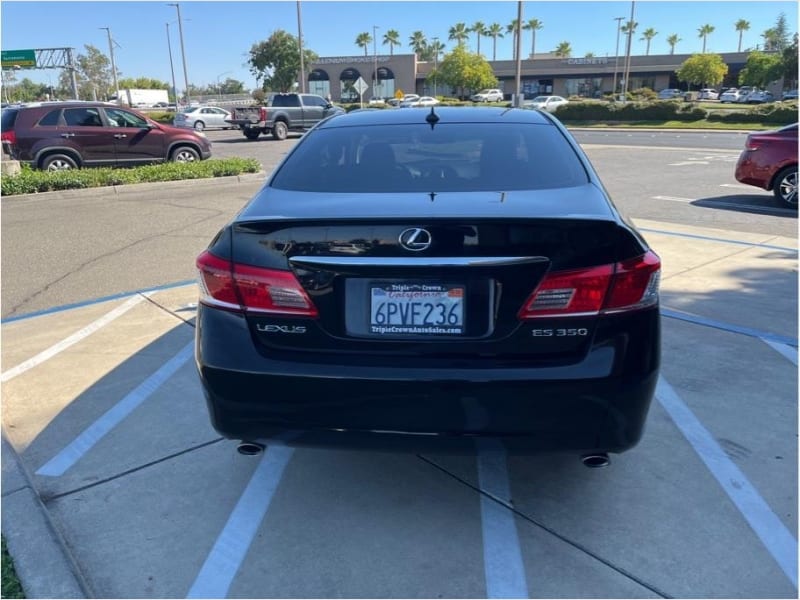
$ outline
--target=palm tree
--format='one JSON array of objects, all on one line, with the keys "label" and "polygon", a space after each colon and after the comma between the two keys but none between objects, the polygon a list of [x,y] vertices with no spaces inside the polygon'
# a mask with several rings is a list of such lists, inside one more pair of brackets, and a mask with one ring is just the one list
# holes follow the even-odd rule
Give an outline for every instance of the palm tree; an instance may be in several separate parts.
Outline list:
[{"label": "palm tree", "polygon": [[486,25],[480,21],[476,21],[469,30],[477,34],[477,54],[481,55],[480,54],[480,46],[481,36],[486,35]]},{"label": "palm tree", "polygon": [[522,29],[530,30],[532,34],[531,52],[530,57],[533,58],[535,54],[535,45],[536,31],[541,30],[543,26],[542,22],[535,18],[533,19],[529,19]]},{"label": "palm tree", "polygon": [[513,42],[512,52],[513,60],[517,59],[516,51],[517,45],[517,37],[519,34],[519,21],[515,18],[511,23],[507,25],[506,30],[507,33],[513,34]]},{"label": "palm tree", "polygon": [[569,58],[572,53],[572,49],[570,43],[567,41],[562,41],[558,46],[555,51],[555,55],[558,57]]},{"label": "palm tree", "polygon": [[742,40],[743,32],[750,29],[750,23],[743,19],[739,19],[735,24],[735,29],[739,34],[739,40],[738,45],[737,52],[741,52]]},{"label": "palm tree", "polygon": [[595,56],[595,54],[593,52],[589,51],[590,52],[586,52],[584,56],[586,58],[594,58]]},{"label": "palm tree", "polygon": [[644,36],[639,40],[642,41],[642,40],[646,41],[646,55],[649,55],[651,40],[659,33],[652,28],[648,28],[643,32],[642,36]]},{"label": "palm tree", "polygon": [[364,49],[365,56],[369,55],[368,54],[368,47],[372,40],[372,36],[367,32],[363,32],[358,35],[355,41],[356,45]]},{"label": "palm tree", "polygon": [[409,39],[409,45],[417,56],[418,61],[421,56],[427,45],[427,41],[425,36],[423,32],[418,30],[418,31],[413,32]]},{"label": "palm tree", "polygon": [[455,25],[449,29],[449,37],[448,39],[457,41],[456,42],[459,46],[463,45],[468,39],[469,35],[469,30],[464,22],[460,22]]},{"label": "palm tree", "polygon": [[702,53],[706,53],[706,48],[707,36],[711,34],[715,29],[715,27],[709,24],[705,24],[700,28],[698,29],[699,37],[703,38],[703,46]]},{"label": "palm tree", "polygon": [[503,32],[503,27],[498,23],[494,23],[490,25],[486,31],[486,35],[493,38],[493,56],[492,60],[495,61],[496,59],[496,48],[497,38],[500,37],[500,38],[504,37]]},{"label": "palm tree", "polygon": [[779,43],[778,31],[774,28],[770,28],[765,30],[762,36],[764,39],[764,51],[772,51],[778,49]]},{"label": "palm tree", "polygon": [[677,34],[673,34],[669,36],[668,36],[666,40],[667,42],[670,46],[670,54],[674,54],[675,46],[678,42],[682,41]]},{"label": "palm tree", "polygon": [[393,48],[395,45],[400,46],[401,44],[399,31],[392,29],[385,33],[383,38],[382,45],[390,45],[390,56],[393,56]]}]

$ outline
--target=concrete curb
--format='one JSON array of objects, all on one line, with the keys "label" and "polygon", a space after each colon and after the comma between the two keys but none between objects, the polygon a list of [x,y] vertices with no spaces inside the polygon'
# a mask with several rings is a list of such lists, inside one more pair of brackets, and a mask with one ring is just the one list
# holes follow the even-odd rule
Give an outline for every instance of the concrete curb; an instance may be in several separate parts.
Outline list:
[{"label": "concrete curb", "polygon": [[[14,562],[16,572],[27,598],[88,598],[93,597],[89,586],[71,554],[63,537],[35,489],[30,476],[12,445],[7,440],[4,430],[2,436],[2,531]],[[42,565],[47,565],[47,569],[42,569]]]},{"label": "concrete curb", "polygon": [[52,199],[65,199],[79,197],[83,198],[113,195],[127,195],[167,188],[178,188],[201,185],[205,187],[223,185],[250,183],[266,179],[266,171],[260,171],[256,173],[247,173],[242,175],[196,179],[189,179],[174,181],[156,182],[64,190],[8,196],[1,198],[3,202],[23,201],[35,199],[41,200]]}]

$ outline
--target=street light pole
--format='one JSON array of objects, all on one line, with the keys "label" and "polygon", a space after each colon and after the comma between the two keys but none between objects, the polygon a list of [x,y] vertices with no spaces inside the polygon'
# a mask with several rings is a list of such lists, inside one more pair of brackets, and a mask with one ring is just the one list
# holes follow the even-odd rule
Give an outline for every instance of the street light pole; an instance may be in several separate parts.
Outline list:
[{"label": "street light pole", "polygon": [[625,71],[623,77],[624,77],[623,92],[623,101],[627,101],[627,93],[630,82],[630,72],[631,52],[631,48],[633,33],[634,22],[635,0],[632,0],[631,5],[631,11],[627,43],[626,58]]},{"label": "street light pole", "polygon": [[437,95],[438,63],[439,45],[439,40],[438,36],[433,38],[434,44],[434,76],[433,80],[434,86],[434,91],[433,96],[436,97]]},{"label": "street light pole", "polygon": [[170,23],[168,21],[166,24],[166,28],[168,47],[170,67],[171,71],[172,83],[172,91],[175,103],[176,103],[176,110],[178,100],[177,93],[175,77],[173,61],[171,50],[171,44],[169,31],[169,27]]},{"label": "street light pole", "polygon": [[518,107],[522,107],[521,90],[521,34],[523,9],[521,0],[518,1],[516,46],[515,50],[516,54],[516,58],[515,79],[516,89],[514,106]]},{"label": "street light pole", "polygon": [[616,101],[617,87],[618,60],[619,56],[619,42],[621,25],[621,21],[624,20],[624,17],[617,17],[612,20],[617,20],[617,29],[614,72],[612,92],[612,96]]},{"label": "street light pole", "polygon": [[220,78],[224,75],[232,73],[232,71],[227,71],[217,75],[216,80],[217,86],[217,91],[218,95],[221,95],[221,88],[219,82]]},{"label": "street light pole", "polygon": [[114,86],[114,92],[117,97],[117,101],[119,102],[119,89],[117,75],[117,71],[115,61],[114,53],[113,42],[111,34],[109,27],[102,27],[98,29],[102,29],[107,30],[111,64],[112,66],[112,71]]},{"label": "street light pole", "polygon": [[301,13],[301,7],[300,0],[297,0],[297,11],[298,33],[298,42],[300,58],[300,73],[299,90],[301,94],[305,92],[305,71],[303,49],[302,24]]},{"label": "street light pole", "polygon": [[178,19],[179,30],[179,34],[181,50],[185,84],[186,99],[187,105],[191,104],[188,78],[183,35],[180,8],[179,3],[169,3],[168,5],[176,7]]},{"label": "street light pole", "polygon": [[377,58],[377,49],[376,31],[380,27],[373,25],[373,50],[374,68],[373,93],[373,97],[378,97],[377,89],[378,85]]}]

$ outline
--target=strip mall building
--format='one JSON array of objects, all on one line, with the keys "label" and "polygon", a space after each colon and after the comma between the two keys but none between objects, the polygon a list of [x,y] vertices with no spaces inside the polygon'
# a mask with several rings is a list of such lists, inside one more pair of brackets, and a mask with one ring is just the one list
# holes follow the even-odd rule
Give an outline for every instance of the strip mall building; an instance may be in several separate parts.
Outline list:
[{"label": "strip mall building", "polygon": [[[308,92],[343,102],[359,101],[355,85],[360,77],[369,87],[363,94],[365,100],[373,97],[392,98],[398,92],[425,95],[441,95],[454,96],[455,92],[439,83],[436,90],[427,77],[435,65],[431,62],[418,61],[415,54],[395,55],[332,57],[321,58],[311,64],[308,79]],[[615,79],[620,90],[625,57],[560,58],[548,54],[522,60],[521,74],[522,88],[527,98],[542,94],[550,95],[596,97],[612,92]],[[666,88],[686,88],[686,84],[679,84],[675,72],[691,54],[631,56],[629,90],[647,87],[656,91]],[[488,61],[499,81],[499,86],[508,99],[515,89],[515,60]],[[748,52],[720,54],[730,69],[722,86],[728,87],[737,85],[739,72],[745,67]],[[377,87],[373,90],[374,75],[377,69]]]}]

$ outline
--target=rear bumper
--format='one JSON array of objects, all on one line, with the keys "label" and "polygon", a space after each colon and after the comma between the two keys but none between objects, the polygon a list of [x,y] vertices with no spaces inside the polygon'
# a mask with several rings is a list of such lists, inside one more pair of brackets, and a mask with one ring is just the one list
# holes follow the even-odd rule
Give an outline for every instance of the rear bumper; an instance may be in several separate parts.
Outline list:
[{"label": "rear bumper", "polygon": [[291,360],[256,347],[242,316],[201,306],[198,313],[196,360],[213,427],[227,438],[298,445],[421,451],[473,452],[476,438],[498,439],[513,454],[549,451],[621,452],[634,446],[641,437],[658,376],[660,323],[657,309],[640,312],[630,324],[636,332],[635,340],[628,331],[594,344],[585,358],[576,364],[550,366],[502,365],[479,368],[454,363],[448,368],[404,367],[401,359],[391,366],[348,365],[340,356],[320,358],[319,354],[290,353]]}]

